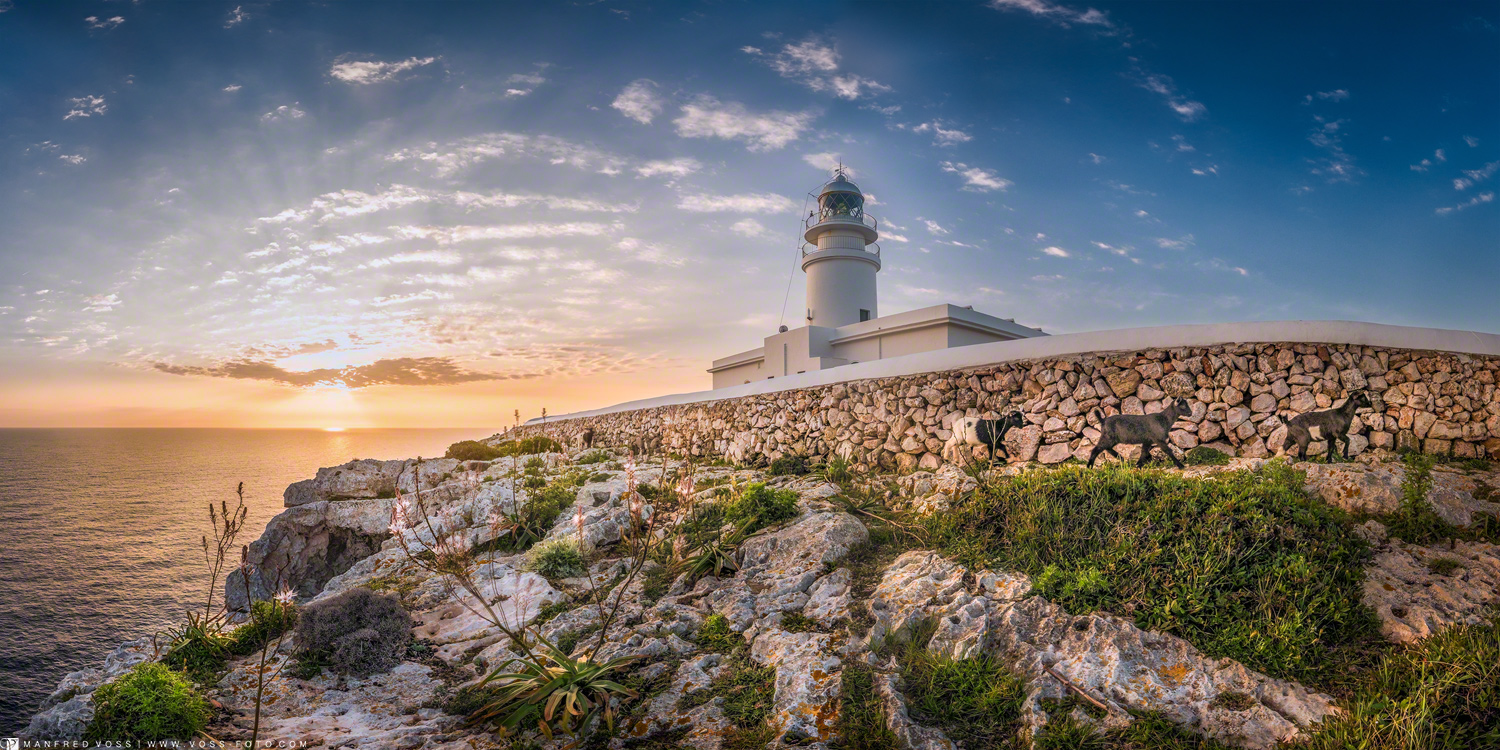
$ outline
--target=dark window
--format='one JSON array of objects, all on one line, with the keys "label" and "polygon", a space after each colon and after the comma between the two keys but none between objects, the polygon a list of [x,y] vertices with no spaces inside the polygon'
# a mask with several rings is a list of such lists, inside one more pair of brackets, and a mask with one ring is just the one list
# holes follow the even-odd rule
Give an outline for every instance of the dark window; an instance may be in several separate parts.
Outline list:
[{"label": "dark window", "polygon": [[863,322],[871,320],[871,314],[869,310],[865,309],[860,309],[860,321]]}]

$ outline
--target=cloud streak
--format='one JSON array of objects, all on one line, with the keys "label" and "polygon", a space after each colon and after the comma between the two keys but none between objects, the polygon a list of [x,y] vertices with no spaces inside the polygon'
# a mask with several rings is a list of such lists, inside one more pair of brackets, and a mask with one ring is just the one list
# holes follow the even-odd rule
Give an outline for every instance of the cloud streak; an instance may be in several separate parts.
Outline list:
[{"label": "cloud streak", "polygon": [[679,117],[673,121],[678,135],[685,138],[714,138],[743,142],[751,152],[760,152],[777,150],[799,139],[816,117],[812,112],[771,111],[764,113],[753,113],[737,102],[721,102],[713,97],[704,95],[683,106]]},{"label": "cloud streak", "polygon": [[434,57],[414,57],[392,62],[372,61],[350,61],[333,64],[329,72],[330,76],[339,81],[354,85],[368,85],[396,81],[406,73],[432,64],[440,58]]},{"label": "cloud streak", "polygon": [[267,381],[300,388],[331,386],[357,389],[386,385],[411,386],[443,386],[482,381],[526,379],[537,376],[532,374],[500,374],[471,370],[446,357],[406,357],[380,360],[367,365],[291,372],[267,360],[237,359],[210,366],[190,366],[156,362],[151,366],[157,371],[173,375]]}]

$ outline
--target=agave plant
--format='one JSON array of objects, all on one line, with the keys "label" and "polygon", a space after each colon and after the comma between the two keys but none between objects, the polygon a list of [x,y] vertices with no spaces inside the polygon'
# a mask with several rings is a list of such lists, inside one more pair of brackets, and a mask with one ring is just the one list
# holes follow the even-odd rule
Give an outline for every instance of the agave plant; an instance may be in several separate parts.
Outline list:
[{"label": "agave plant", "polygon": [[692,581],[706,575],[712,575],[717,578],[736,571],[739,567],[734,555],[747,536],[748,524],[743,524],[733,532],[713,537],[700,542],[694,550],[683,561],[684,570]]},{"label": "agave plant", "polygon": [[493,723],[512,733],[523,725],[535,721],[539,732],[550,739],[558,732],[577,735],[586,732],[596,718],[602,718],[609,730],[613,731],[614,710],[609,703],[613,696],[636,697],[636,692],[610,679],[610,675],[638,658],[631,655],[596,664],[589,655],[576,659],[537,633],[538,648],[527,655],[510,660],[483,680],[479,686],[493,684],[497,689],[495,698],[469,716],[470,724]]}]

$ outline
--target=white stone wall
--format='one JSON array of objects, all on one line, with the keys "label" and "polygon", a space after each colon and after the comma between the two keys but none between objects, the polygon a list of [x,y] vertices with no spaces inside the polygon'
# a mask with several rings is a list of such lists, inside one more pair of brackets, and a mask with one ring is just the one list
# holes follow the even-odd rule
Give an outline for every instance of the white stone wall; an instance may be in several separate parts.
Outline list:
[{"label": "white stone wall", "polygon": [[[1412,446],[1433,453],[1500,458],[1500,346],[1492,353],[1458,353],[1346,343],[1285,342],[1156,348],[1018,359],[985,365],[813,385],[720,399],[605,410],[523,425],[523,434],[544,432],[570,441],[586,428],[594,428],[597,445],[622,445],[644,440],[676,452],[738,460],[800,452],[815,456],[843,455],[861,468],[907,469],[935,467],[953,420],[964,415],[993,416],[1015,408],[1023,411],[1028,425],[1007,437],[1010,459],[1055,463],[1087,455],[1098,435],[1094,408],[1103,413],[1153,413],[1165,407],[1164,398],[1183,396],[1192,402],[1193,414],[1175,427],[1172,440],[1180,450],[1204,444],[1241,456],[1265,456],[1281,445],[1284,419],[1301,412],[1330,408],[1356,390],[1368,390],[1376,408],[1355,420],[1368,437],[1354,439],[1355,448]],[[976,346],[932,354],[943,356],[1000,346],[1048,344],[1066,336]],[[1498,337],[1469,333],[1482,349]]]}]

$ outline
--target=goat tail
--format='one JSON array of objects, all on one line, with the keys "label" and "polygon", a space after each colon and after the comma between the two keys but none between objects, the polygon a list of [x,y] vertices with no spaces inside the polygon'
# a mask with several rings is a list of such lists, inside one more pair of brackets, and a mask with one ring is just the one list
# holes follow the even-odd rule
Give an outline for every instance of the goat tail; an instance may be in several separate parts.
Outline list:
[{"label": "goat tail", "polygon": [[1096,407],[1089,412],[1090,417],[1094,417],[1096,424],[1102,425],[1104,419],[1104,415],[1101,409]]}]

